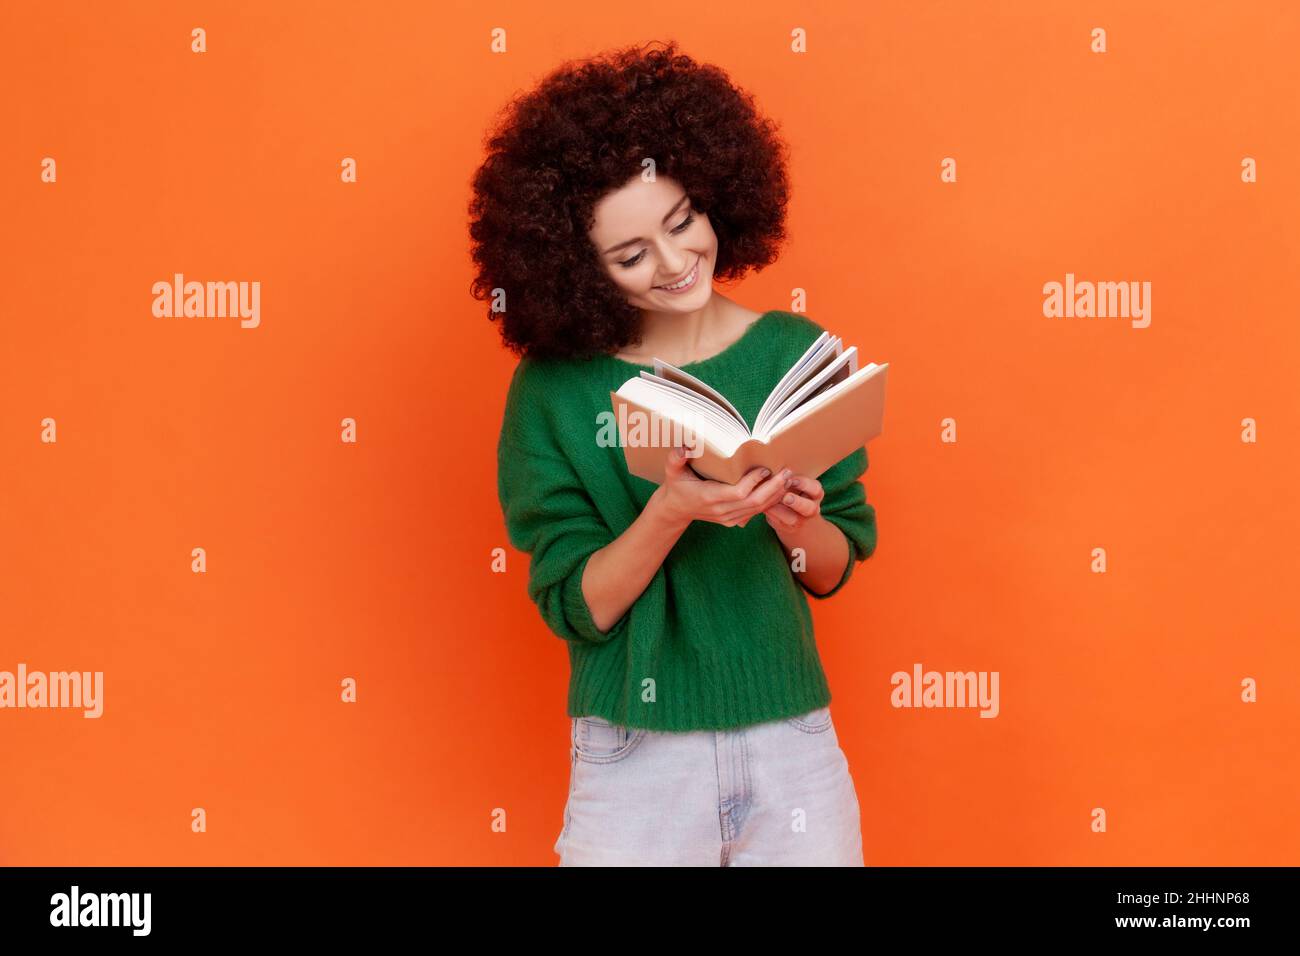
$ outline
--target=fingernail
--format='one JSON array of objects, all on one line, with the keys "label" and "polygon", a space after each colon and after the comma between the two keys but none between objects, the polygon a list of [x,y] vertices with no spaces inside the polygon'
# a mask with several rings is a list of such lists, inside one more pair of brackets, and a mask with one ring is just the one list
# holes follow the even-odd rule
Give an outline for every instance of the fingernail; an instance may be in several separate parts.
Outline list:
[{"label": "fingernail", "polygon": [[783,477],[788,478],[792,475],[792,471],[788,468],[783,471]]},{"label": "fingernail", "polygon": [[791,493],[784,496],[783,502],[788,505],[793,503],[794,497]]},{"label": "fingernail", "polygon": [[760,471],[760,476],[764,478],[768,477],[771,473],[770,469],[764,468]]}]

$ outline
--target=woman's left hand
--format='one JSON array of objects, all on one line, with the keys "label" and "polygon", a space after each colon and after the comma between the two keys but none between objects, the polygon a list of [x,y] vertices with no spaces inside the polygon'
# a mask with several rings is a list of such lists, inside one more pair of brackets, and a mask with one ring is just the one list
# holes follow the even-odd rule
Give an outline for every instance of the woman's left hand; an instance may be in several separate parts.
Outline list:
[{"label": "woman's left hand", "polygon": [[799,532],[807,522],[820,514],[820,504],[824,497],[824,489],[816,479],[807,476],[790,474],[786,481],[787,492],[779,501],[763,511],[771,527],[780,535]]}]

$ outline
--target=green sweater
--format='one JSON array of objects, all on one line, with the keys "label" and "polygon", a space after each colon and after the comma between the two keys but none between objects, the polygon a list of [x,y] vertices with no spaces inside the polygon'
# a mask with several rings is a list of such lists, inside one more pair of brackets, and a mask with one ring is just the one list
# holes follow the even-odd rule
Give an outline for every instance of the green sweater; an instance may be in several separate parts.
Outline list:
[{"label": "green sweater", "polygon": [[[866,448],[860,448],[817,477],[825,491],[820,513],[844,532],[851,554],[839,583],[822,596],[806,589],[787,563],[782,544],[761,513],[740,528],[699,520],[689,524],[636,602],[606,631],[597,630],[580,585],[589,556],[618,537],[637,518],[657,485],[628,473],[622,446],[601,447],[598,414],[611,411],[610,393],[651,365],[636,365],[607,354],[592,360],[520,360],[509,386],[498,446],[498,492],[511,545],[531,555],[527,590],[550,630],[566,642],[570,663],[567,715],[597,715],[624,726],[674,732],[732,728],[798,715],[830,704],[830,692],[816,647],[807,594],[824,599],[844,588],[856,564],[874,553],[877,537],[875,512],[859,479],[867,467]],[[823,329],[801,314],[770,310],[748,327],[740,339],[716,356],[681,366],[727,396],[751,428],[765,397]]]}]

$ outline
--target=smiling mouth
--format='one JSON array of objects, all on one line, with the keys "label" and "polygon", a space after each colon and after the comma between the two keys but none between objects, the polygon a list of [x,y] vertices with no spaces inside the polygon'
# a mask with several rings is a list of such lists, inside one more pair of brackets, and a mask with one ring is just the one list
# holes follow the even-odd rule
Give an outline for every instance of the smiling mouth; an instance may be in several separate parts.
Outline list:
[{"label": "smiling mouth", "polygon": [[666,285],[662,285],[654,287],[662,290],[672,292],[682,291],[692,286],[697,279],[700,262],[703,257],[697,257],[697,261],[688,274],[682,279],[676,282]]}]

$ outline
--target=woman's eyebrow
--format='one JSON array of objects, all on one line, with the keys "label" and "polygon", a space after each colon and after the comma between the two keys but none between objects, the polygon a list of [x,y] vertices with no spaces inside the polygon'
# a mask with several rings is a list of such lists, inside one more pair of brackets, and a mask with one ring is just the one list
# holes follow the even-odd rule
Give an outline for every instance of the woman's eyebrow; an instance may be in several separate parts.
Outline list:
[{"label": "woman's eyebrow", "polygon": [[[620,249],[644,240],[640,236],[612,246],[605,250],[602,254],[606,255]],[[661,221],[664,225],[675,214],[682,204],[687,199],[687,195],[684,193],[670,211],[665,215]]]}]

